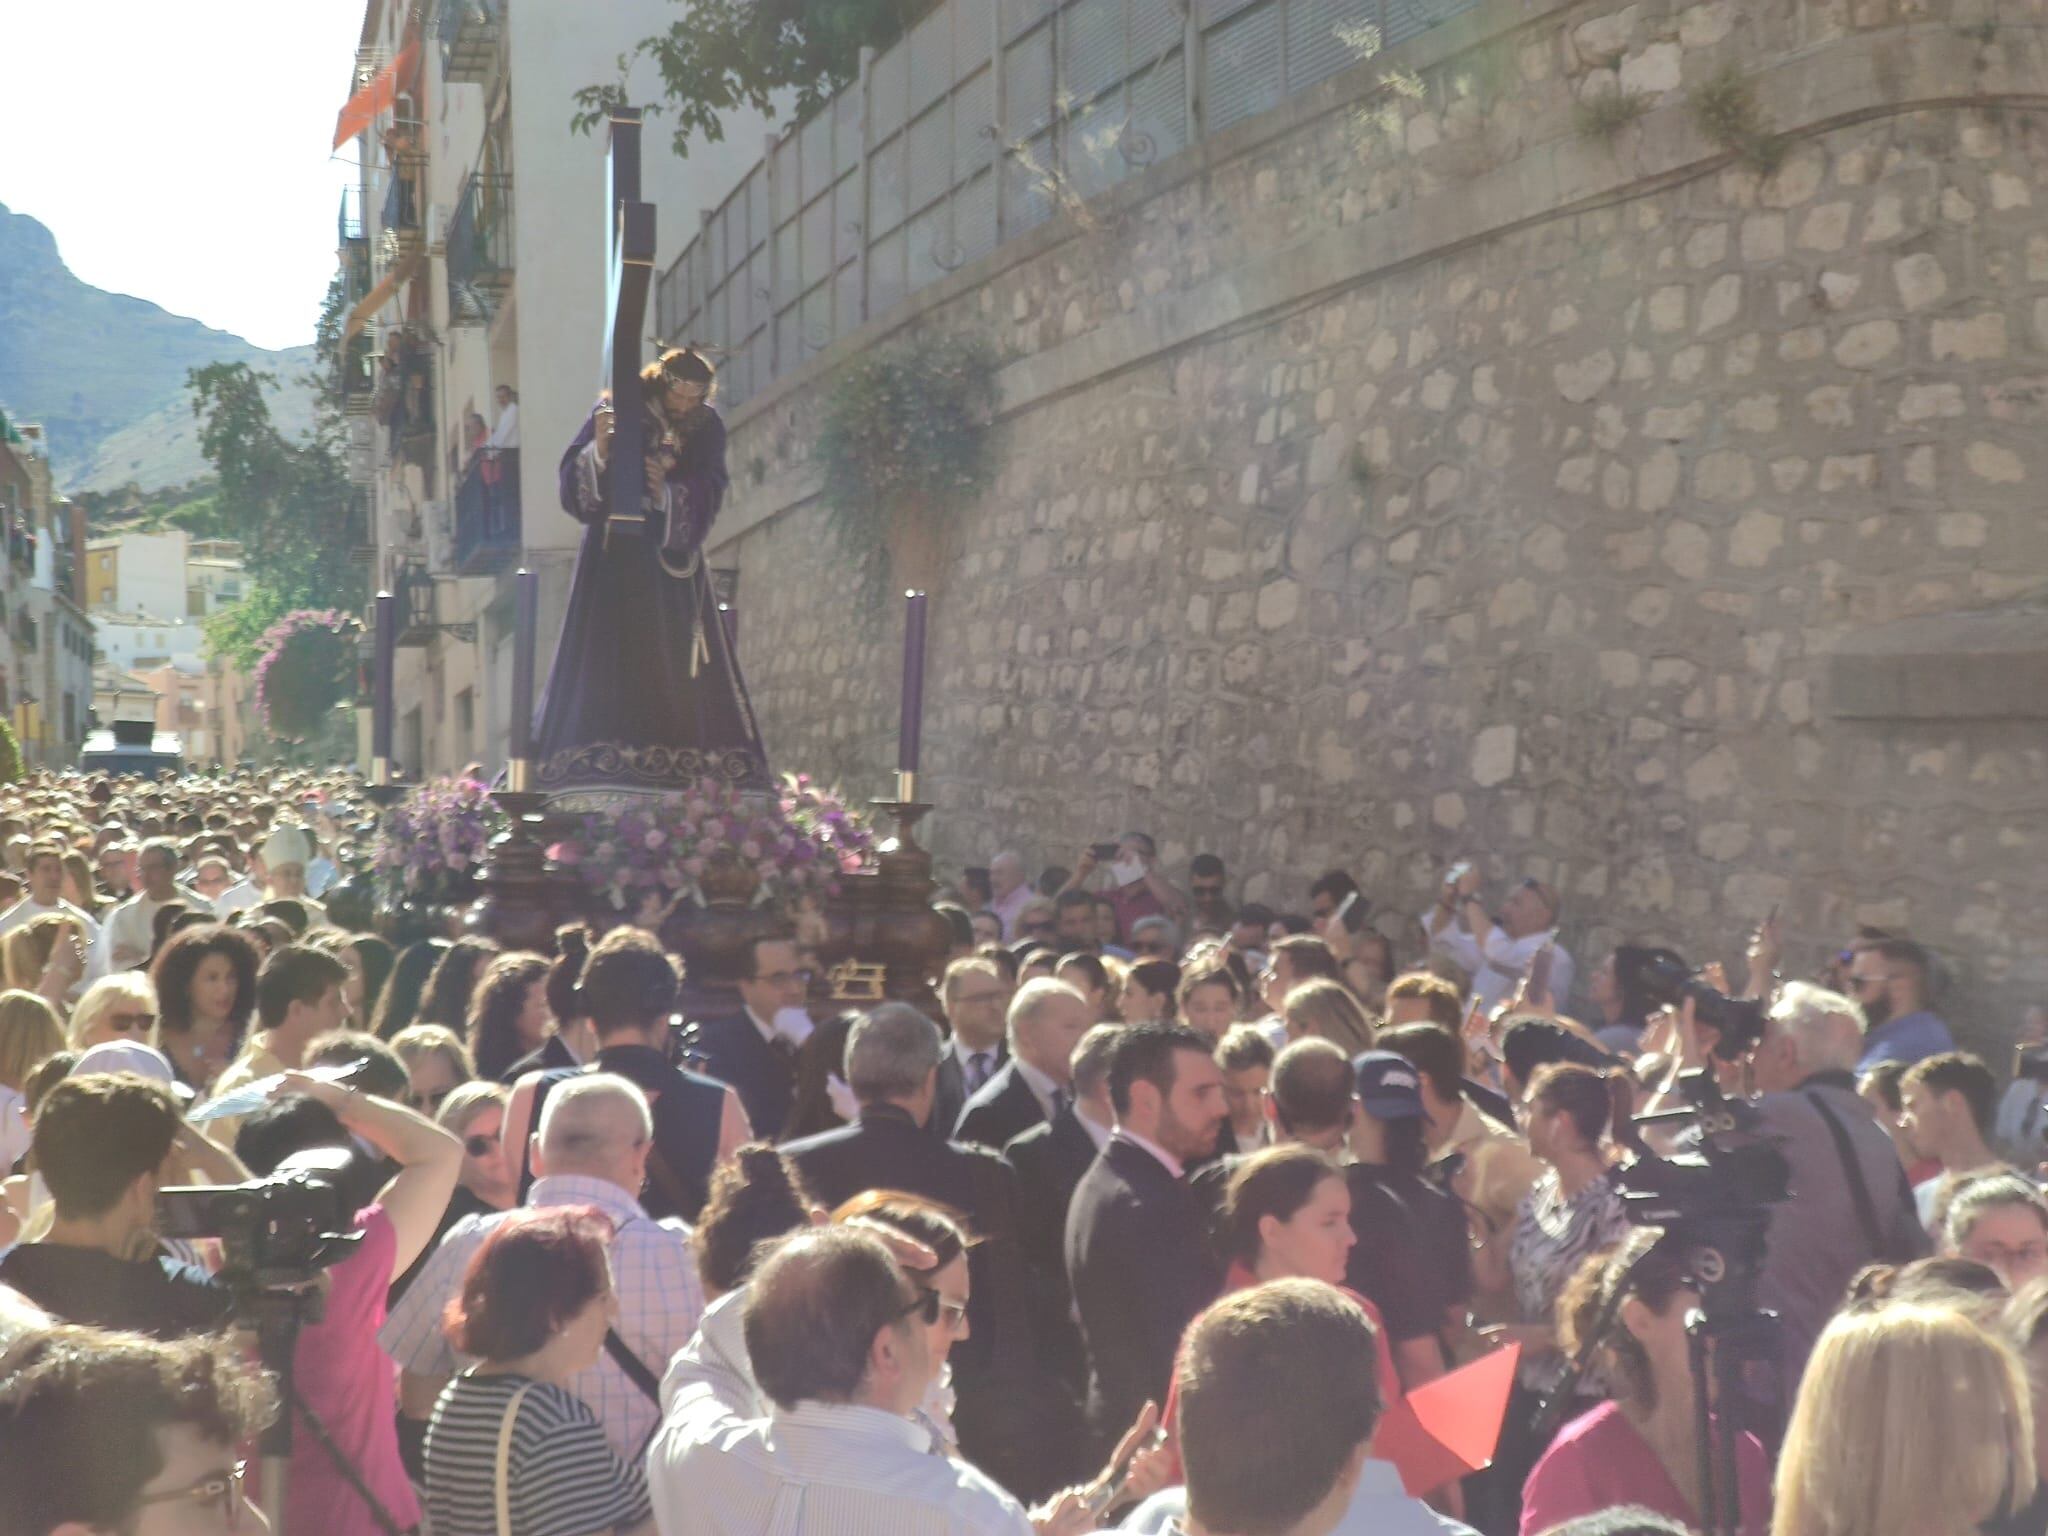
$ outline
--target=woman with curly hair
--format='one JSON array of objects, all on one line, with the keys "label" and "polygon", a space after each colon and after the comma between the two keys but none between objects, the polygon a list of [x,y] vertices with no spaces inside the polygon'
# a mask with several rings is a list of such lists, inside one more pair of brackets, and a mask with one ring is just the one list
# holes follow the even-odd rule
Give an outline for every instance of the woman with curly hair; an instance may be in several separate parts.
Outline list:
[{"label": "woman with curly hair", "polygon": [[203,1092],[236,1056],[256,1002],[257,948],[245,933],[223,925],[187,928],[173,935],[158,953],[151,972],[158,999],[158,1026],[153,1042],[169,1059],[180,1080]]},{"label": "woman with curly hair", "polygon": [[[476,985],[470,1001],[467,1040],[479,1078],[508,1082],[516,1077],[515,1064],[542,1046],[550,1021],[546,987],[552,966],[544,956],[527,952],[499,954],[490,961]],[[443,962],[444,968],[460,950],[459,944]]]}]

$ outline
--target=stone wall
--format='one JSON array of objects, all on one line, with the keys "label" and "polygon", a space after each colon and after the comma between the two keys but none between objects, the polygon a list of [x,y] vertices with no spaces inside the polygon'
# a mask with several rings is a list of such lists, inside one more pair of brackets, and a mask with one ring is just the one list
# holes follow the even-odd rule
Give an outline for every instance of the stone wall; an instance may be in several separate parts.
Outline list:
[{"label": "stone wall", "polygon": [[[1250,893],[1295,903],[1320,867],[1349,866],[1384,910],[1421,907],[1445,863],[1471,852],[1493,876],[1540,874],[1568,892],[1567,939],[1584,961],[1625,934],[1683,935],[1734,956],[1745,927],[1781,903],[1797,971],[1863,921],[1911,927],[1948,960],[1958,1022],[1989,1042],[2048,984],[2047,696],[1972,686],[2048,656],[2041,623],[2011,621],[2048,577],[2048,113],[2048,0],[1973,6],[1893,0],[1524,5],[1498,0],[1015,241],[751,402],[733,420],[735,483],[714,560],[740,566],[741,652],[777,760],[879,794],[891,768],[901,619],[851,570],[864,541],[822,504],[806,453],[829,369],[906,326],[983,327],[1007,350],[1000,481],[958,516],[956,557],[933,601],[926,765],[936,848],[954,866],[1008,845],[1066,864],[1088,839],[1149,827],[1177,870],[1194,849],[1218,850]],[[1767,178],[1701,135],[1693,103],[1730,69],[1783,137],[1784,160]],[[1829,669],[1857,651],[1863,700],[1887,698],[1887,669],[1914,668],[1921,708],[1834,707]],[[1609,136],[1588,132],[1580,99],[1621,88],[1646,109]]]}]

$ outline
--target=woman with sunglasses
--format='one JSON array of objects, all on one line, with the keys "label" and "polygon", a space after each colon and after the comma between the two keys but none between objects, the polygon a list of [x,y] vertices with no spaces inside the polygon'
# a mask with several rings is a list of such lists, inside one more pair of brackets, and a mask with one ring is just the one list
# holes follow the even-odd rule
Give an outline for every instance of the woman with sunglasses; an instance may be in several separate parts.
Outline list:
[{"label": "woman with sunglasses", "polygon": [[407,1103],[418,1112],[431,1117],[437,1115],[444,1100],[453,1090],[477,1077],[469,1052],[455,1032],[438,1025],[418,1024],[408,1027],[392,1037],[388,1044],[405,1065],[408,1073]]},{"label": "woman with sunglasses", "polygon": [[147,1045],[157,1022],[157,1001],[155,991],[147,976],[138,972],[122,972],[102,978],[87,989],[72,1012],[69,1024],[69,1048],[81,1052],[106,1041],[127,1039]]}]

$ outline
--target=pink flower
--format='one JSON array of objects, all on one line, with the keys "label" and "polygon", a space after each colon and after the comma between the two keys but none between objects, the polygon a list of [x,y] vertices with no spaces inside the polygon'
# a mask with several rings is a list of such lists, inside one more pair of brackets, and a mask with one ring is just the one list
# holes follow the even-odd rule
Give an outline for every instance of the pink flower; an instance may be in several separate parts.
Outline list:
[{"label": "pink flower", "polygon": [[645,848],[651,851],[658,850],[664,846],[668,839],[666,833],[658,829],[650,829],[644,836],[642,840]]}]

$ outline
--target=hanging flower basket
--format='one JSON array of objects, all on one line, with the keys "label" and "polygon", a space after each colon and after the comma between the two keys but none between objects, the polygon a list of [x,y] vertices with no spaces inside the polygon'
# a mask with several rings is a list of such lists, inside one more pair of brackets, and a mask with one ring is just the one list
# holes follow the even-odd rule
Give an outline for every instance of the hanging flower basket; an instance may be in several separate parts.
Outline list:
[{"label": "hanging flower basket", "polygon": [[268,628],[258,643],[260,656],[254,673],[256,706],[268,732],[281,741],[302,742],[316,733],[332,709],[350,695],[357,668],[357,638],[362,626],[354,617],[335,610],[295,610]]}]

